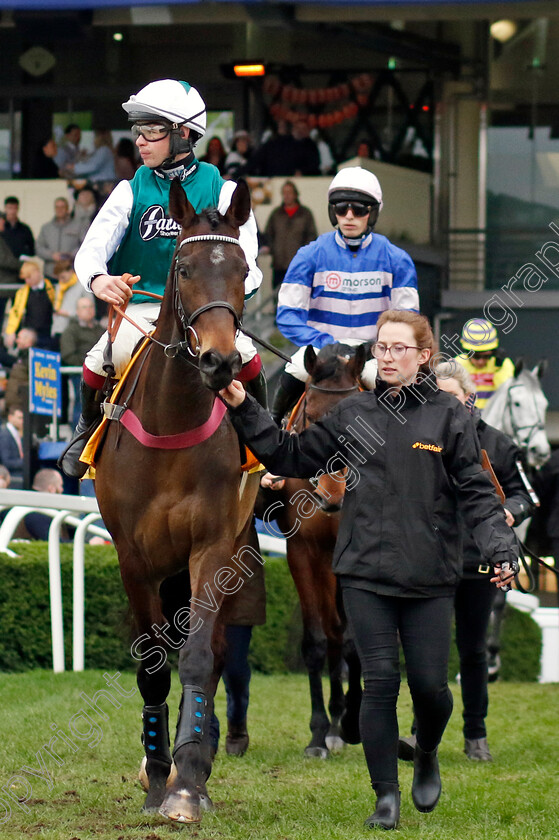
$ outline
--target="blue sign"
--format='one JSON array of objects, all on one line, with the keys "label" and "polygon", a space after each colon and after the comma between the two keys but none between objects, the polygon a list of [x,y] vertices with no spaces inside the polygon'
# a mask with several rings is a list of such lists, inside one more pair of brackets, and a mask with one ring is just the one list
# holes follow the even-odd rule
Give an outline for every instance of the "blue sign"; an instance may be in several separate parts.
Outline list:
[{"label": "blue sign", "polygon": [[57,418],[61,416],[61,392],[60,354],[52,351],[31,348],[29,352],[29,409],[31,413],[52,416],[55,409]]}]

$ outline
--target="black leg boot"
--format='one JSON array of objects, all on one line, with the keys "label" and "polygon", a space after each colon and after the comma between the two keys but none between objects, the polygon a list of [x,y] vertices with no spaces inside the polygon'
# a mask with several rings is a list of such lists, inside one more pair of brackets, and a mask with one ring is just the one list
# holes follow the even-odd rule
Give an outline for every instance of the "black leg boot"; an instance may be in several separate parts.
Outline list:
[{"label": "black leg boot", "polygon": [[432,811],[437,805],[441,792],[441,783],[437,753],[437,749],[430,752],[425,752],[416,744],[414,756],[414,773],[412,785],[412,799],[417,810],[424,813]]},{"label": "black leg boot", "polygon": [[79,460],[92,433],[102,418],[101,413],[101,404],[104,398],[103,393],[89,386],[82,379],[81,386],[81,399],[82,411],[71,442],[59,460],[58,465],[67,476],[78,478],[83,478],[89,466]]},{"label": "black leg boot", "polygon": [[268,408],[267,393],[267,381],[263,368],[254,378],[244,383],[248,393],[255,398],[260,405],[266,409]]},{"label": "black leg boot", "polygon": [[297,401],[303,393],[305,389],[305,384],[291,375],[283,371],[280,377],[279,383],[275,395],[271,413],[273,421],[279,426],[281,426],[282,421],[287,412],[294,407]]},{"label": "black leg boot", "polygon": [[371,828],[395,829],[398,825],[400,810],[400,792],[397,783],[374,783],[373,788],[377,794],[376,811],[364,822],[364,827]]}]

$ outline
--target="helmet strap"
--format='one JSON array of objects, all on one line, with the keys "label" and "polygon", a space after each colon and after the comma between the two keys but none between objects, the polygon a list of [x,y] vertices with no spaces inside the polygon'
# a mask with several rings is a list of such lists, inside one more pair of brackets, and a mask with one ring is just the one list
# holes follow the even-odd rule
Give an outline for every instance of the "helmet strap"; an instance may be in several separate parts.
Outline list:
[{"label": "helmet strap", "polygon": [[343,240],[350,250],[355,251],[359,249],[366,238],[371,233],[372,229],[368,226],[364,232],[364,233],[359,236],[355,237],[346,237],[341,231],[338,226],[338,231]]}]

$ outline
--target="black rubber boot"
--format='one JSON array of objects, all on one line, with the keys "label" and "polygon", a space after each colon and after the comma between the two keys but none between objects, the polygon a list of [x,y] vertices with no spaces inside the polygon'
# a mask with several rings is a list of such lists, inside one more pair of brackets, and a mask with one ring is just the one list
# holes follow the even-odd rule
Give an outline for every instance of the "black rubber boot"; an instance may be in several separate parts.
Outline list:
[{"label": "black rubber boot", "polygon": [[267,381],[263,368],[254,378],[246,382],[245,383],[245,387],[248,393],[255,398],[260,405],[266,409],[268,408],[267,391]]},{"label": "black rubber boot", "polygon": [[398,744],[398,759],[406,761],[413,761],[415,752],[416,742],[416,738],[415,733],[406,737],[399,737]]},{"label": "black rubber boot", "polygon": [[71,442],[59,461],[58,465],[67,476],[78,478],[83,478],[89,466],[79,460],[91,435],[101,420],[101,404],[104,398],[103,393],[87,385],[83,379],[80,386],[82,411]]},{"label": "black rubber boot", "polygon": [[400,792],[397,783],[378,783],[372,784],[377,796],[376,808],[373,814],[364,822],[364,827],[371,828],[395,829],[398,824],[400,812]]},{"label": "black rubber boot", "polygon": [[305,384],[291,375],[283,371],[281,375],[275,395],[271,413],[272,418],[277,425],[281,426],[282,420],[289,410],[293,408],[305,389]]},{"label": "black rubber boot", "polygon": [[226,754],[240,757],[244,755],[248,748],[249,742],[249,737],[247,729],[246,717],[240,724],[234,724],[228,721],[228,731],[226,737]]},{"label": "black rubber boot", "polygon": [[437,753],[437,749],[430,752],[425,752],[416,744],[414,756],[414,773],[412,785],[412,799],[417,810],[424,813],[432,811],[436,806],[439,800],[441,792],[441,783]]}]

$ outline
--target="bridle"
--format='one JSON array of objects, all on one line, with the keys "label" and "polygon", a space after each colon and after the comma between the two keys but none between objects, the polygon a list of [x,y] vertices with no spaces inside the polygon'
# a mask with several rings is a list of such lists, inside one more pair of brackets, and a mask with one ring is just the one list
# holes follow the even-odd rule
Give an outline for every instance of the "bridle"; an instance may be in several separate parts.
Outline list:
[{"label": "bridle", "polygon": [[[184,244],[189,243],[208,241],[214,241],[223,242],[241,247],[238,239],[220,234],[202,234],[184,238],[177,247],[173,268],[173,290],[175,309],[186,339],[173,345],[165,345],[164,350],[166,357],[173,358],[181,349],[186,349],[192,357],[198,357],[200,349],[199,339],[193,324],[198,317],[205,312],[217,308],[223,308],[229,311],[233,317],[236,331],[242,329],[242,322],[240,317],[233,306],[227,301],[220,300],[212,301],[199,307],[188,316],[185,312],[179,290],[178,280],[179,254]],[[189,339],[191,335],[195,343],[193,350]]]},{"label": "bridle", "polygon": [[[535,433],[539,431],[545,431],[545,424],[542,417],[540,417],[538,405],[532,394],[537,420],[534,424],[515,425],[512,401],[512,393],[513,388],[522,387],[521,383],[516,383],[511,385],[508,391],[505,404],[505,411],[507,411],[513,437],[515,438],[518,446],[528,449],[531,440]],[[517,434],[523,431],[528,429],[528,433],[521,439]]]}]

